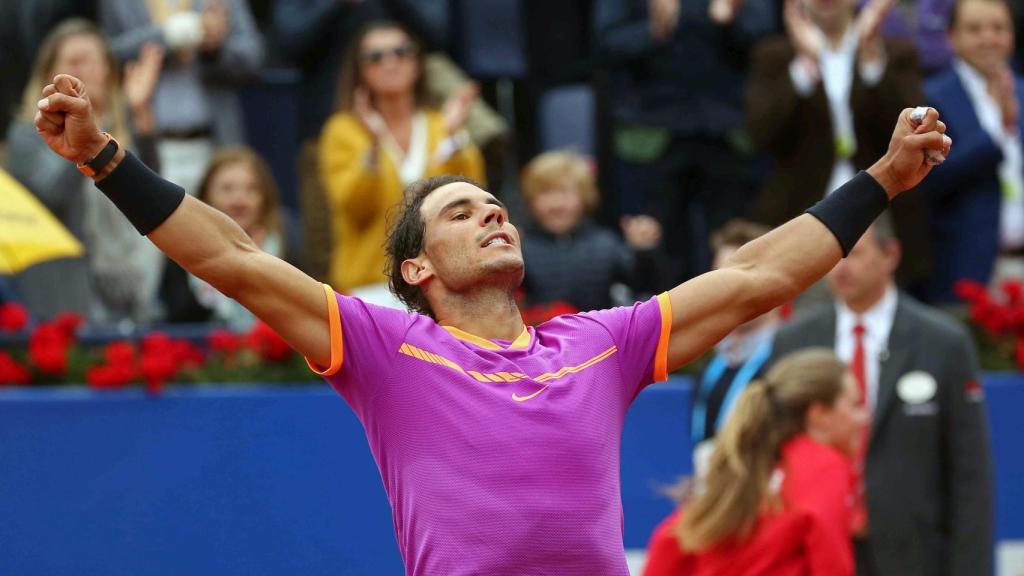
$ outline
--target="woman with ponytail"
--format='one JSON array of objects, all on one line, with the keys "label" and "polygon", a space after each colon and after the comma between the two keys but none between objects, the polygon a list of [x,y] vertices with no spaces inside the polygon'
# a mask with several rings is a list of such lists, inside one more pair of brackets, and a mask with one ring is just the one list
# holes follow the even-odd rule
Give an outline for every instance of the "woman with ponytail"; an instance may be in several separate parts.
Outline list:
[{"label": "woman with ponytail", "polygon": [[854,564],[850,538],[850,516],[855,496],[853,461],[863,437],[867,415],[858,402],[859,390],[847,368],[829,349],[811,349],[795,353],[778,362],[763,380],[752,383],[744,392],[716,442],[708,473],[684,498],[680,509],[658,526],[651,540],[645,576],[796,576],[853,576]]}]

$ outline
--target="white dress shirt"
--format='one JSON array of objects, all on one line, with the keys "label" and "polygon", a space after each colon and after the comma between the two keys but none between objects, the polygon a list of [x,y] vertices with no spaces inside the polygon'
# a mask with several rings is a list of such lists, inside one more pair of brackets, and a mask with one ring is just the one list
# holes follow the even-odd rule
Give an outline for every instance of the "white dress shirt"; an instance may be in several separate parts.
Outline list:
[{"label": "white dress shirt", "polygon": [[853,360],[856,344],[854,328],[858,323],[866,329],[863,336],[867,400],[867,405],[873,413],[877,400],[878,381],[880,372],[880,359],[888,356],[888,342],[898,301],[897,291],[894,285],[890,284],[881,300],[862,314],[858,315],[851,310],[841,301],[836,301],[837,320],[836,325],[835,352],[840,359],[849,365]]},{"label": "white dress shirt", "polygon": [[1003,159],[998,168],[998,173],[1002,196],[1002,203],[1000,211],[1000,243],[1003,248],[1019,248],[1024,246],[1024,159],[1019,131],[1015,129],[1007,130],[1004,126],[1000,107],[989,93],[987,87],[987,82],[982,73],[957,57],[952,64],[971,101],[982,128],[986,131],[1003,153]]},{"label": "white dress shirt", "polygon": [[[855,65],[857,60],[858,38],[855,26],[850,26],[837,46],[833,48],[820,30],[822,51],[818,59],[818,67],[829,105],[836,157],[828,184],[822,194],[827,195],[856,175],[852,160],[857,146],[850,100]],[[818,80],[810,75],[805,67],[800,65],[799,59],[793,59],[789,68],[791,80],[798,95],[806,97],[813,92]],[[880,83],[888,62],[882,58],[877,61],[858,66],[861,79],[867,86],[874,86]]]}]

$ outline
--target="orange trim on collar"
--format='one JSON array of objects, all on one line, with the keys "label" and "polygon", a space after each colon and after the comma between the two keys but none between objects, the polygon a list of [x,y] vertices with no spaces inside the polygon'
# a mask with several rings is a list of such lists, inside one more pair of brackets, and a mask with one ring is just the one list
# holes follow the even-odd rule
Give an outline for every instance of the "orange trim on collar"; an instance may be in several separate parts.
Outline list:
[{"label": "orange trim on collar", "polygon": [[507,348],[479,336],[471,334],[452,326],[441,326],[457,339],[471,343],[488,350],[521,349],[526,349],[532,340],[528,328],[524,327],[522,332]]},{"label": "orange trim on collar", "polygon": [[321,368],[307,357],[306,361],[311,370],[321,376],[327,377],[336,374],[343,365],[343,336],[338,302],[334,290],[327,284],[322,285],[327,302],[331,352],[330,366],[325,369]]}]

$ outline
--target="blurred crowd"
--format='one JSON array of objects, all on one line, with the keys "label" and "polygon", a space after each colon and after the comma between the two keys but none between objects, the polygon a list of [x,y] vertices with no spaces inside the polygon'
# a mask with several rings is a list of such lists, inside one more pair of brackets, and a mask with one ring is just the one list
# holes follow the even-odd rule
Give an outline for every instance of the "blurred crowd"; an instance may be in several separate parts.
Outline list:
[{"label": "blurred crowd", "polygon": [[31,122],[40,89],[58,72],[82,77],[108,132],[160,173],[235,219],[260,245],[341,291],[393,305],[383,273],[387,214],[411,181],[449,172],[475,179],[507,201],[522,232],[528,272],[520,297],[528,307],[559,303],[577,311],[630,303],[711,269],[713,234],[735,218],[772,227],[800,213],[882,154],[900,109],[927,103],[940,109],[956,144],[955,154],[917,189],[898,198],[890,211],[903,256],[897,275],[900,288],[931,304],[956,304],[952,286],[960,278],[986,282],[1022,273],[1024,249],[1024,183],[1013,6],[997,0],[738,0],[568,0],[551,4],[508,0],[93,0],[9,0],[0,5],[0,41],[11,58],[0,74],[0,120],[4,166],[85,245],[84,256],[41,263],[0,280],[0,298],[22,301],[40,321],[66,310],[81,313],[92,324],[211,321],[243,329],[253,317],[168,261],[134,231],[75,168],[46,151]]}]

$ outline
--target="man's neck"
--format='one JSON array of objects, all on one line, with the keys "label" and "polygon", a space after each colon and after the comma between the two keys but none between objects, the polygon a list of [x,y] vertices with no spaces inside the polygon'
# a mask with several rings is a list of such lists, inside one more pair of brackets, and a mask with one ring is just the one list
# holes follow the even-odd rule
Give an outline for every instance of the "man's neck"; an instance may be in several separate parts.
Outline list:
[{"label": "man's neck", "polygon": [[446,295],[439,304],[434,306],[438,324],[450,326],[488,340],[514,340],[522,333],[524,326],[521,314],[511,293],[505,288],[496,287],[492,289],[479,290],[471,294],[453,293]]}]

